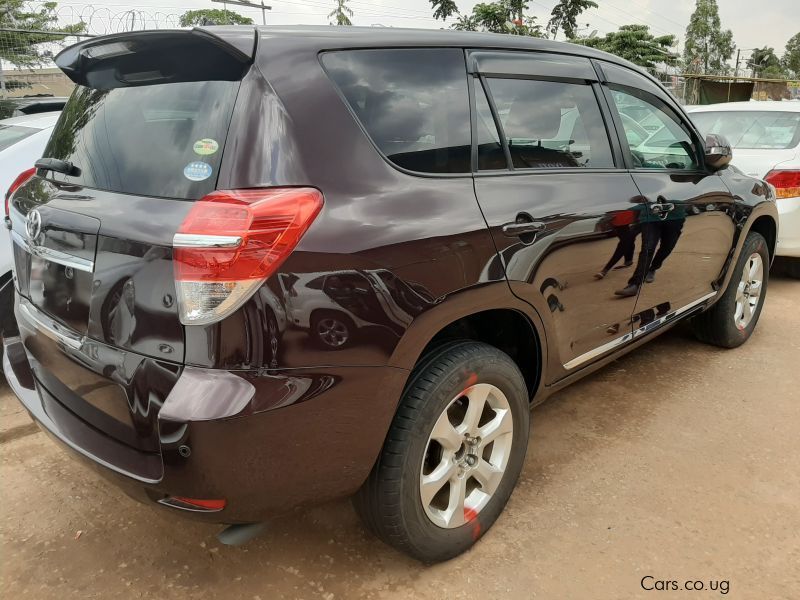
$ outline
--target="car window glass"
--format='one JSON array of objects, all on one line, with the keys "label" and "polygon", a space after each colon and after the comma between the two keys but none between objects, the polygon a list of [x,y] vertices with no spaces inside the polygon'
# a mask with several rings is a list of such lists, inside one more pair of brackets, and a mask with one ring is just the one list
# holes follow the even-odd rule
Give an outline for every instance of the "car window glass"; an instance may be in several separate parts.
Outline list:
[{"label": "car window glass", "polygon": [[474,79],[476,114],[476,129],[478,160],[478,170],[504,170],[509,167],[500,140],[487,98],[480,80]]},{"label": "car window glass", "polygon": [[463,51],[456,49],[422,49],[411,49],[338,51],[327,53],[321,59],[328,73],[373,141],[388,159],[402,168],[425,173],[470,173],[471,140],[467,78]]},{"label": "car window glass", "polygon": [[670,110],[654,101],[650,101],[639,95],[617,88],[612,88],[611,94],[619,114],[635,168],[660,169],[696,169],[698,166],[694,156],[693,144],[690,136],[681,126],[675,115]]},{"label": "car window glass", "polygon": [[38,129],[20,126],[6,125],[0,125],[0,151],[4,150],[16,143],[36,133]]},{"label": "car window glass", "polygon": [[44,156],[69,161],[81,170],[79,175],[71,176],[52,174],[54,178],[73,184],[117,192],[167,198],[197,199],[214,190],[229,125],[239,85],[237,81],[193,81],[117,88],[102,90],[78,86],[67,103],[49,141]]},{"label": "car window glass", "polygon": [[800,112],[744,111],[726,111],[722,112],[697,112],[690,116],[702,134],[722,134],[734,148],[753,149],[786,149],[796,147],[800,142]]},{"label": "car window glass", "polygon": [[590,85],[546,81],[492,78],[487,80],[509,147],[514,167],[518,169],[535,168],[613,168],[613,158],[601,112]]}]

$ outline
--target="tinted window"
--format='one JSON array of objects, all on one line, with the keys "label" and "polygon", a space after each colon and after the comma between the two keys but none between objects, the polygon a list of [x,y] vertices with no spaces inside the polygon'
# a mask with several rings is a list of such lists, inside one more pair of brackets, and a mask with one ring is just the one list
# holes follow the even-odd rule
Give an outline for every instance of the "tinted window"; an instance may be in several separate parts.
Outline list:
[{"label": "tinted window", "polygon": [[800,112],[782,112],[727,111],[723,112],[700,112],[691,114],[691,118],[704,135],[711,133],[724,135],[734,148],[755,149],[786,149],[796,147],[800,142]]},{"label": "tinted window", "polygon": [[323,65],[378,148],[396,165],[413,171],[433,173],[470,173],[471,141],[466,69],[463,52],[457,49],[407,49],[403,50],[366,50],[334,52],[323,55]]},{"label": "tinted window", "polygon": [[88,187],[148,196],[198,199],[215,188],[222,153],[239,83],[226,81],[200,81],[98,90],[79,86],[67,103],[46,150],[45,156],[72,161],[82,171],[79,177],[53,176]]},{"label": "tinted window", "polygon": [[613,99],[619,113],[627,142],[631,153],[634,167],[652,169],[694,169],[698,167],[694,157],[695,153],[691,137],[681,125],[678,117],[665,105],[644,93],[636,93],[615,87],[612,91]]},{"label": "tinted window", "polygon": [[593,91],[589,85],[518,79],[488,79],[488,84],[509,146],[514,168],[606,168],[614,166],[609,141],[600,110]]},{"label": "tinted window", "polygon": [[0,125],[0,151],[4,150],[16,143],[34,134],[40,130],[32,128],[8,125]]}]

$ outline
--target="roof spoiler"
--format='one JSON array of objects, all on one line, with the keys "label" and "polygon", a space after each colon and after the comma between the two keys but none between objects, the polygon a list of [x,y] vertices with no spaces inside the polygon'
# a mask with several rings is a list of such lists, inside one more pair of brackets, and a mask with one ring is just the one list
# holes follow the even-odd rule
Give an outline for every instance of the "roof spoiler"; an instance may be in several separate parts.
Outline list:
[{"label": "roof spoiler", "polygon": [[66,48],[56,56],[55,63],[74,83],[97,89],[106,90],[115,88],[187,81],[220,80],[239,80],[255,58],[256,32],[255,27],[212,27],[187,30],[158,30],[129,32],[91,38]]}]

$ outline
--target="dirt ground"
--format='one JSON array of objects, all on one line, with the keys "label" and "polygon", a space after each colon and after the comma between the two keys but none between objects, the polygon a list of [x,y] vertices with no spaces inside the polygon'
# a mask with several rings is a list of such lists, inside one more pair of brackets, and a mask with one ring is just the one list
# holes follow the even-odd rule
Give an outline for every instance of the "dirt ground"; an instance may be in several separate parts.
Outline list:
[{"label": "dirt ground", "polygon": [[[693,598],[800,599],[800,282],[774,278],[758,330],[747,346],[730,352],[698,344],[684,329],[674,330],[568,389],[534,410],[529,453],[520,483],[503,516],[471,552],[445,564],[428,568],[403,557],[366,534],[346,500],[276,521],[265,534],[242,547],[221,546],[214,537],[220,528],[173,518],[131,500],[63,454],[21,412],[4,383],[0,384],[0,597],[9,599],[126,598],[235,598],[239,600],[366,598],[533,598],[556,599]],[[660,591],[658,581],[675,581],[679,591]]]}]

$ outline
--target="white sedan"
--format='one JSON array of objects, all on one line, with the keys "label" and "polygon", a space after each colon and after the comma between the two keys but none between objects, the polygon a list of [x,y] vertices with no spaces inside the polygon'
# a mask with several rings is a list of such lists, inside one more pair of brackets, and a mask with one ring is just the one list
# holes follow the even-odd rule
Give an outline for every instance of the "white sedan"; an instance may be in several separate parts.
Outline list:
[{"label": "white sedan", "polygon": [[[23,172],[32,168],[36,160],[42,157],[47,143],[60,112],[50,112],[12,118],[0,121],[0,190],[5,200],[10,187]],[[4,318],[11,314],[13,297],[11,285],[12,251],[10,239],[7,228],[3,225],[0,229],[0,333],[2,333]],[[0,345],[0,357],[2,354],[2,345]]]},{"label": "white sedan", "polygon": [[718,133],[726,137],[734,149],[732,164],[748,175],[764,179],[776,188],[780,217],[777,256],[786,257],[786,265],[791,275],[800,279],[800,102],[763,101],[759,102],[740,102],[690,107],[688,111],[693,121],[703,134]]}]

